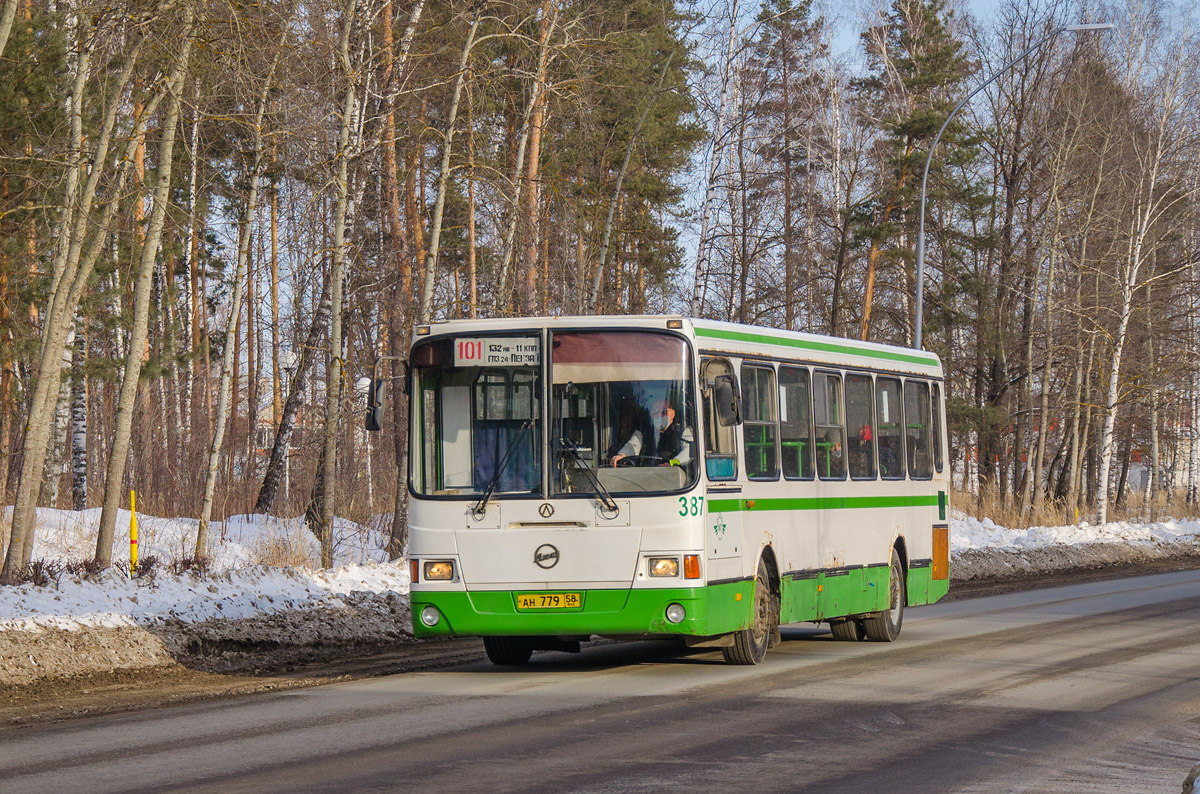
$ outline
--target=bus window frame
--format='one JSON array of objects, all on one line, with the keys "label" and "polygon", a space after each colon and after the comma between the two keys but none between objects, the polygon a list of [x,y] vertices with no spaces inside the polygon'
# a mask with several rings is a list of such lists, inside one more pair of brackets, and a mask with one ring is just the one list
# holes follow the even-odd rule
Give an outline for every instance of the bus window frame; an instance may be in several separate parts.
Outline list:
[{"label": "bus window frame", "polygon": [[[874,427],[877,455],[877,466],[879,470],[879,480],[887,482],[901,482],[909,480],[906,453],[906,442],[904,428],[905,407],[904,402],[904,378],[902,374],[889,372],[885,374],[877,374],[875,378],[875,410]],[[900,476],[884,476],[879,453],[880,449],[879,440],[879,382],[882,378],[894,382],[897,386],[897,398],[899,417],[900,439],[899,464],[903,470]]]},{"label": "bus window frame", "polygon": [[[782,391],[783,385],[782,370],[786,368],[798,372],[804,372],[807,376],[807,442],[810,453],[815,451],[814,407],[813,402],[813,373],[811,364],[799,362],[789,362],[780,360],[777,367],[777,387]],[[780,470],[784,480],[791,482],[811,482],[817,480],[817,471],[815,455],[809,456],[811,474],[807,476],[803,475],[804,468],[803,464],[804,460],[800,459],[799,475],[793,477],[786,474],[782,464],[782,433],[783,425],[780,408],[779,416],[781,457],[780,464]],[[781,393],[780,406],[783,402]]]},{"label": "bus window frame", "polygon": [[909,451],[907,397],[903,392],[906,391],[909,383],[919,386],[924,385],[929,409],[924,417],[926,422],[932,422],[932,413],[931,380],[919,377],[905,377],[902,391],[902,406],[904,410],[903,435],[907,478],[911,481],[929,481],[934,479],[935,471],[933,463],[933,430],[931,425],[927,425],[927,440],[929,460],[929,474],[924,476],[916,476],[913,471],[916,460],[915,455],[913,459],[914,466],[907,466]]},{"label": "bus window frame", "polygon": [[849,434],[849,424],[845,425],[846,431],[845,454],[849,478],[854,481],[867,482],[878,481],[880,477],[875,425],[876,421],[876,393],[875,378],[872,373],[859,370],[846,370],[843,375],[843,400],[846,406],[844,419],[848,422],[849,402],[847,388],[847,383],[851,377],[864,378],[868,381],[868,392],[871,439],[871,469],[872,473],[868,476],[856,476],[851,470],[849,448],[850,443]]},{"label": "bus window frame", "polygon": [[943,395],[943,382],[934,380],[931,384],[931,405],[933,416],[933,431],[934,469],[937,474],[943,473],[946,454],[946,447],[944,447],[946,437],[943,419],[944,411],[942,407]]},{"label": "bus window frame", "polygon": [[[741,359],[737,373],[742,397],[741,424],[741,451],[747,480],[755,482],[772,482],[779,481],[781,474],[778,384],[777,374],[773,362],[750,359]],[[746,430],[749,425],[770,427],[774,432],[772,440],[774,466],[772,476],[751,476],[748,451],[746,447]],[[747,369],[769,372],[770,386],[767,390],[768,399],[772,401],[771,405],[774,415],[770,421],[752,421],[747,418],[749,403],[745,375]]]},{"label": "bus window frame", "polygon": [[844,383],[844,370],[825,367],[812,369],[811,378],[810,398],[812,402],[812,414],[814,453],[818,451],[819,444],[829,442],[818,442],[816,438],[818,429],[822,427],[829,428],[835,427],[839,425],[818,425],[816,414],[816,380],[818,376],[835,376],[838,380],[838,411],[842,421],[840,425],[842,436],[841,444],[842,448],[842,462],[840,476],[821,476],[820,455],[814,455],[814,467],[818,480],[829,482],[844,482],[848,480],[848,472]]},{"label": "bus window frame", "polygon": [[[742,472],[738,426],[744,422],[744,408],[739,408],[738,422],[728,425],[723,425],[717,420],[717,426],[731,429],[732,438],[732,455],[710,450],[708,442],[708,416],[703,404],[707,400],[711,399],[712,387],[707,387],[699,391],[699,404],[697,428],[700,432],[697,441],[704,463],[703,468],[704,480],[714,482],[735,482],[739,480]],[[720,362],[728,368],[728,376],[731,380],[739,403],[742,399],[738,370],[728,356],[700,353],[698,357],[698,381],[703,384],[705,377],[705,367],[710,362]],[[715,477],[709,474],[708,463],[710,455],[717,460],[731,459],[733,463],[733,473],[729,476]],[[714,405],[714,421],[716,417]]]}]

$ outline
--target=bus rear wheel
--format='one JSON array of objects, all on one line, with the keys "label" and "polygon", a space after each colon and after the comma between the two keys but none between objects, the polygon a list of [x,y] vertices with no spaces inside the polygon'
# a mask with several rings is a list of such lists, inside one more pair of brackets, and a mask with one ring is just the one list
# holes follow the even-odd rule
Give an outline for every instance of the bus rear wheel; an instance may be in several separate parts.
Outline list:
[{"label": "bus rear wheel", "polygon": [[889,575],[889,609],[880,612],[872,613],[864,618],[863,623],[867,639],[876,642],[892,642],[900,635],[906,598],[905,576],[898,552],[892,548]]},{"label": "bus rear wheel", "polygon": [[506,666],[520,666],[526,664],[529,660],[533,651],[532,643],[528,638],[520,637],[484,637],[485,650],[489,660],[495,665]]},{"label": "bus rear wheel", "polygon": [[772,636],[777,629],[779,616],[779,606],[771,586],[767,566],[764,560],[760,558],[757,570],[752,620],[750,627],[739,631],[734,636],[734,642],[732,646],[722,648],[724,658],[727,663],[741,665],[755,665],[760,663],[764,658]]}]

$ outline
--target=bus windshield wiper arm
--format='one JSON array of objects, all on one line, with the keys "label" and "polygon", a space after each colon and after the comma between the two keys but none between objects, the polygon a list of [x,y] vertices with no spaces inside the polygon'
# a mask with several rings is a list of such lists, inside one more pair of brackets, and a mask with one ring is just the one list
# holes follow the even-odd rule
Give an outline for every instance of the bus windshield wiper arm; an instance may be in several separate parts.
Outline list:
[{"label": "bus windshield wiper arm", "polygon": [[568,453],[579,466],[593,485],[593,491],[607,512],[619,513],[619,506],[599,479],[595,472],[579,453],[574,442],[567,438],[560,438],[559,442],[561,449]]},{"label": "bus windshield wiper arm", "polygon": [[532,416],[520,426],[516,435],[507,448],[487,486],[481,499],[472,508],[472,514],[477,520],[485,514],[486,507],[496,488],[502,475],[506,468],[516,447],[526,432],[532,425],[535,420]]}]

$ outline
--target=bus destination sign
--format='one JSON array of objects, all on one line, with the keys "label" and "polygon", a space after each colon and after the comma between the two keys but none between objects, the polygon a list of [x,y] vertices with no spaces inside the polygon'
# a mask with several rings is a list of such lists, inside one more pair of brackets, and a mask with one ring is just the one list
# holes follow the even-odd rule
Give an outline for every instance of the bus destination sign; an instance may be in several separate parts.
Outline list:
[{"label": "bus destination sign", "polygon": [[454,340],[454,366],[537,366],[540,362],[540,341],[535,337],[504,338],[486,337],[484,338],[460,338]]}]

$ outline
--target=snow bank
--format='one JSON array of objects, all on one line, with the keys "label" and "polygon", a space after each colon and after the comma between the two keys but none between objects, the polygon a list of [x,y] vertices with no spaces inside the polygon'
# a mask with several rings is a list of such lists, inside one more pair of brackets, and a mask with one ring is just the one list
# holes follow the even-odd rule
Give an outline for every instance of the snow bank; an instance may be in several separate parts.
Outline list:
[{"label": "snow bank", "polygon": [[980,519],[956,513],[950,523],[950,538],[952,554],[957,554],[968,550],[991,549],[1014,551],[1030,550],[1058,546],[1078,547],[1090,544],[1131,544],[1145,546],[1185,544],[1200,542],[1200,521],[1169,519],[1153,523],[1141,524],[1121,521],[1092,526],[1086,522],[1076,525],[1011,529],[997,525],[989,518]]},{"label": "snow bank", "polygon": [[347,598],[355,593],[408,595],[410,574],[404,562],[347,564],[323,571],[298,568],[274,568],[259,566],[228,570],[204,576],[189,572],[177,575],[166,573],[131,580],[113,569],[94,579],[64,576],[60,581],[41,588],[30,584],[0,589],[0,632],[11,630],[34,631],[41,628],[73,629],[84,626],[113,627],[162,624],[171,621],[195,623],[213,619],[238,620],[279,612],[325,608],[345,608]]},{"label": "snow bank", "polygon": [[[223,522],[210,522],[208,557],[211,569],[219,571],[263,563],[317,564],[320,552],[318,540],[305,525],[303,517],[285,518],[263,515],[236,515]],[[38,508],[33,558],[60,562],[94,557],[101,509],[74,511]],[[199,520],[190,518],[159,518],[138,513],[138,545],[140,559],[155,557],[162,563],[171,564],[193,556]],[[334,557],[336,563],[387,560],[386,545],[388,539],[381,520],[376,526],[365,526],[340,518],[334,518]],[[119,510],[114,535],[113,560],[128,559],[130,511]],[[12,506],[4,508],[3,520],[6,527],[11,523]]]},{"label": "snow bank", "polygon": [[958,514],[950,521],[951,579],[957,581],[1038,576],[1076,569],[1138,564],[1152,560],[1200,555],[1200,521],[1171,519],[1143,524],[1120,521],[1094,526],[1085,522],[1078,525],[1010,529],[997,525],[990,518],[979,519]]}]

